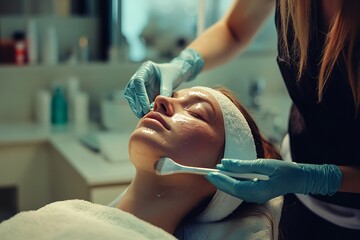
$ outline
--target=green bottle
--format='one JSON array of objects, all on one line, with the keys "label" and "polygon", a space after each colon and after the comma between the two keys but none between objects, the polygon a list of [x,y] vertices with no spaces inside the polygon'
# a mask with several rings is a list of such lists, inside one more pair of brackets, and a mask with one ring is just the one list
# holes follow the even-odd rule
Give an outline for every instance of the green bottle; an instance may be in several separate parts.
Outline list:
[{"label": "green bottle", "polygon": [[51,121],[52,125],[66,125],[68,122],[68,106],[63,90],[60,86],[56,86],[53,93],[51,104]]}]

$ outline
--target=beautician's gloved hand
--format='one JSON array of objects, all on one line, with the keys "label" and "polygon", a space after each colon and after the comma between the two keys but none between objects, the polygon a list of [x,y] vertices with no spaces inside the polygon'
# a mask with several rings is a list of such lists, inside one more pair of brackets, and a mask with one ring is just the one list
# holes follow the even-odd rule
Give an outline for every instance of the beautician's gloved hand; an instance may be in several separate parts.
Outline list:
[{"label": "beautician's gloved hand", "polygon": [[314,194],[331,195],[337,192],[340,186],[342,179],[342,173],[338,166],[326,164],[322,165],[308,164],[303,164],[270,159],[245,160],[223,159],[221,163],[216,167],[219,169],[239,173],[258,173],[267,175],[271,178],[267,181],[257,180],[259,181],[239,180],[217,173],[210,173],[205,177],[220,190],[248,202],[263,203],[275,197],[289,193]]},{"label": "beautician's gloved hand", "polygon": [[150,110],[150,103],[154,101],[155,97],[160,94],[166,96],[171,96],[174,89],[180,85],[184,81],[189,81],[195,78],[202,69],[204,65],[204,61],[200,54],[192,49],[185,49],[175,58],[169,63],[158,64],[151,61],[144,62],[141,66],[131,78],[125,89],[125,98],[127,99],[132,110],[135,114],[139,118],[145,115]]}]

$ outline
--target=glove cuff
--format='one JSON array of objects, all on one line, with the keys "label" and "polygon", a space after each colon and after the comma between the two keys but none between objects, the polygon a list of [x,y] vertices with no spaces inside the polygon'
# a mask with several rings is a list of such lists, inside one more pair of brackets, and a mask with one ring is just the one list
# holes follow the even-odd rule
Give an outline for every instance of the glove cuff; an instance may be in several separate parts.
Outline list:
[{"label": "glove cuff", "polygon": [[174,88],[176,88],[181,82],[186,81],[190,81],[192,80],[200,73],[204,66],[204,60],[202,56],[196,51],[193,49],[188,48],[182,51],[179,55],[179,56],[173,59],[172,62],[176,62],[181,63],[181,68],[183,72],[182,76],[174,83]]},{"label": "glove cuff", "polygon": [[326,194],[331,196],[332,195],[336,193],[339,189],[342,182],[342,173],[339,167],[335,165],[325,165],[324,168],[325,166],[328,170],[327,169],[328,174],[327,177],[328,189]]},{"label": "glove cuff", "polygon": [[306,187],[307,186],[308,190],[307,188],[304,193],[318,194],[325,195],[331,195],[335,194],[338,190],[341,184],[342,180],[342,173],[339,167],[335,165],[329,164],[318,165],[308,164],[302,164],[302,167],[308,174]]}]

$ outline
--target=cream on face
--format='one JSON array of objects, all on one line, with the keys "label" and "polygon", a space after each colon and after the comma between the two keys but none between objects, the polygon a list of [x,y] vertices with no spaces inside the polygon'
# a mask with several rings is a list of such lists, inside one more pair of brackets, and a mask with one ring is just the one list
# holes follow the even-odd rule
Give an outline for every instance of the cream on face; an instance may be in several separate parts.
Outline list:
[{"label": "cream on face", "polygon": [[[206,121],[211,122],[210,120],[214,119],[214,109],[211,102],[208,97],[204,94],[198,91],[193,91],[195,92],[190,92],[184,95],[178,94],[180,93],[175,93],[173,97],[181,100],[182,101],[186,102],[184,110],[188,111],[188,114],[179,113],[175,113],[172,119],[173,122],[176,123],[178,122],[183,125],[188,122],[192,122],[193,117]],[[194,123],[196,124],[191,126],[195,128],[199,127],[199,123]]]},{"label": "cream on face", "polygon": [[[167,156],[184,165],[207,167],[214,167],[222,152],[224,141],[224,131],[222,115],[220,108],[215,98],[205,91],[194,89],[185,89],[177,92],[170,98],[162,96],[158,96],[155,100],[154,105],[154,111],[152,111],[141,119],[130,139],[129,152],[135,167],[146,169],[153,171],[153,165],[156,160],[163,156]],[[141,161],[140,158],[146,158]]]}]

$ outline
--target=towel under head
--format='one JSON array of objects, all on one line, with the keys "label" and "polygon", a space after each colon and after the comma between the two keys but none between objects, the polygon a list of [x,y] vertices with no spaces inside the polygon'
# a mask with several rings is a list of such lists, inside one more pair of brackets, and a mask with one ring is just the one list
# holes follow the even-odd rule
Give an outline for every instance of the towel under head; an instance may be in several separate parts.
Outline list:
[{"label": "towel under head", "polygon": [[[225,146],[223,158],[234,159],[256,159],[257,157],[256,147],[251,130],[244,116],[238,108],[225,95],[218,91],[207,87],[194,87],[194,89],[200,89],[210,93],[218,102],[222,111],[224,121],[225,137]],[[244,201],[219,190],[217,191],[206,208],[197,218],[198,221],[203,222],[211,222],[221,220],[229,215]]]}]

